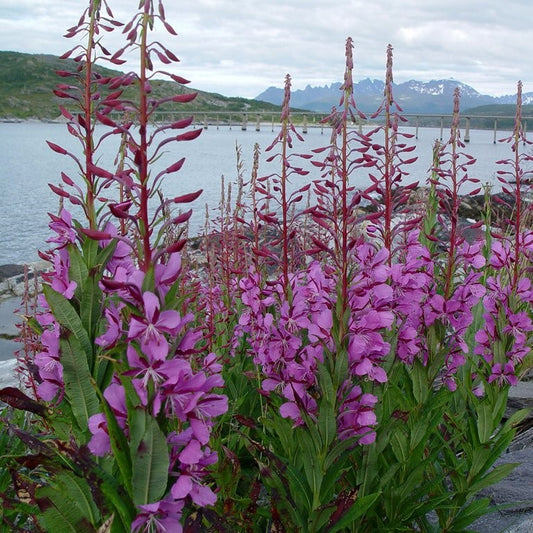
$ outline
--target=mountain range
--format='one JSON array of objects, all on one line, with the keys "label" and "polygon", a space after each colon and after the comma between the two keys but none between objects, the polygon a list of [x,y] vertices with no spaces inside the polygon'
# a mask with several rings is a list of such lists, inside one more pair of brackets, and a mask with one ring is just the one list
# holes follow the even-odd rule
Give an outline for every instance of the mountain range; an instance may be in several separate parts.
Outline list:
[{"label": "mountain range", "polygon": [[[482,94],[472,87],[454,79],[442,79],[425,82],[413,80],[393,85],[393,92],[395,99],[400,105],[406,114],[423,113],[451,113],[453,108],[453,96],[455,88],[460,88],[462,110],[480,106],[510,104],[516,104],[516,95],[512,95],[496,97]],[[309,85],[304,89],[291,92],[291,107],[318,112],[329,112],[333,106],[339,106],[341,82],[319,87],[314,87]],[[354,95],[357,106],[362,112],[374,112],[382,102],[385,85],[383,81],[366,78],[354,84]],[[284,92],[282,88],[270,87],[254,99],[278,105],[282,104]],[[533,92],[523,94],[523,104],[533,104]]]}]

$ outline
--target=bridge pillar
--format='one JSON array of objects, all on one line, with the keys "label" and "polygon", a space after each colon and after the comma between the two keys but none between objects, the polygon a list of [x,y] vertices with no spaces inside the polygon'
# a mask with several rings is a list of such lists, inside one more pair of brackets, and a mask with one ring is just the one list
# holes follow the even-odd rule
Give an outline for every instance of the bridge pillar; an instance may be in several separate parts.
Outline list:
[{"label": "bridge pillar", "polygon": [[467,117],[466,120],[465,128],[464,141],[466,143],[470,142],[470,117]]},{"label": "bridge pillar", "polygon": [[204,124],[203,128],[206,129],[208,129],[208,125],[207,114],[205,114],[204,117]]},{"label": "bridge pillar", "polygon": [[274,115],[272,115],[271,118],[271,131],[274,132]]},{"label": "bridge pillar", "polygon": [[527,126],[527,121],[524,121],[523,126],[523,133],[524,139],[523,143],[525,146],[526,142]]},{"label": "bridge pillar", "polygon": [[244,112],[243,116],[241,128],[242,131],[246,131],[247,129],[247,114],[245,113]]},{"label": "bridge pillar", "polygon": [[308,129],[307,115],[305,113],[303,116],[303,125],[302,132],[307,135]]},{"label": "bridge pillar", "polygon": [[495,119],[494,124],[494,131],[493,140],[493,144],[496,144],[497,140],[497,119]]},{"label": "bridge pillar", "polygon": [[418,140],[419,122],[419,118],[420,117],[416,116],[415,129],[415,139]]},{"label": "bridge pillar", "polygon": [[255,131],[258,132],[260,131],[260,115],[257,115],[256,122],[256,126]]},{"label": "bridge pillar", "polygon": [[232,117],[230,113],[229,115],[229,129],[231,132],[232,128]]},{"label": "bridge pillar", "polygon": [[443,128],[444,118],[445,117],[441,116],[440,129],[440,139],[442,142],[443,138]]}]

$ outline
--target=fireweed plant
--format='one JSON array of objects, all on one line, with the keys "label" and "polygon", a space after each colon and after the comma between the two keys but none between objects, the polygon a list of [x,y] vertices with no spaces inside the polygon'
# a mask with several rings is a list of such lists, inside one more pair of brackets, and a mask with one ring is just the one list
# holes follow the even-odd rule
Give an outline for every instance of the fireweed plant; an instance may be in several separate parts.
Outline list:
[{"label": "fireweed plant", "polygon": [[[508,390],[530,366],[533,291],[530,276],[533,235],[527,227],[530,156],[521,123],[521,84],[518,88],[515,128],[508,140],[513,156],[498,163],[508,216],[501,228],[490,218],[490,201],[481,226],[463,228],[458,217],[463,185],[475,182],[467,174],[473,160],[464,150],[459,131],[460,94],[455,93],[450,140],[436,147],[427,186],[421,189],[401,183],[414,159],[410,136],[400,131],[402,112],[393,95],[393,47],[387,49],[385,95],[368,131],[355,131],[353,122],[368,119],[357,107],[353,93],[353,42],[346,41],[346,67],[339,105],[326,120],[331,126],[330,145],[306,154],[298,148],[303,140],[290,121],[290,76],[286,78],[280,132],[266,151],[271,172],[260,175],[258,146],[248,182],[238,153],[236,194],[224,187],[218,214],[206,223],[206,236],[198,241],[204,261],[191,254],[182,229],[192,211],[175,213],[171,208],[197,199],[201,190],[166,200],[161,189],[162,179],[181,171],[183,158],[158,171],[159,156],[198,136],[190,117],[164,126],[152,124],[153,113],[162,105],[191,101],[195,94],[183,90],[184,78],[155,70],[155,63],[174,64],[179,58],[149,35],[156,25],[173,34],[161,1],[144,0],[126,25],[116,20],[105,0],[93,0],[66,37],[86,40],[64,55],[75,59],[77,70],[59,72],[64,81],[56,91],[69,132],[80,142],[82,158],[51,142],[51,149],[76,161],[79,179],[61,173],[61,185],[50,185],[62,200],[59,212],[51,215],[51,249],[42,254],[51,264],[39,301],[24,329],[32,349],[25,350],[20,366],[33,397],[13,388],[2,389],[2,422],[13,439],[0,439],[3,469],[0,479],[2,531],[305,531],[464,531],[491,503],[477,494],[506,475],[514,465],[492,466],[513,438],[524,411],[505,419]],[[97,73],[96,63],[122,65],[132,52],[139,56],[139,71],[108,78]],[[180,84],[177,96],[158,101],[151,97],[152,79],[166,75]],[[105,49],[105,34],[121,30],[126,44],[116,52]],[[107,143],[118,145],[115,166],[103,168],[101,155]],[[357,187],[362,176],[371,180],[370,188]],[[82,213],[76,219],[69,204]]]}]

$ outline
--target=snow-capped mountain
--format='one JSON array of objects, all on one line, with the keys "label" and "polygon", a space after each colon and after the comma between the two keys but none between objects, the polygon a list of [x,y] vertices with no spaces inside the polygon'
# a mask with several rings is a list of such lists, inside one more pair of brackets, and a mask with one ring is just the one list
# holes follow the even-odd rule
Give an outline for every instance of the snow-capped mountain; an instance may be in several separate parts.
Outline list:
[{"label": "snow-capped mountain", "polygon": [[[483,105],[500,104],[514,104],[517,97],[512,95],[497,97],[482,94],[470,86],[454,79],[443,79],[424,82],[414,80],[392,85],[395,98],[405,113],[451,113],[453,106],[453,95],[456,88],[460,88],[461,98],[461,109],[467,109]],[[341,95],[341,82],[321,87],[308,86],[303,90],[293,91],[291,95],[291,107],[319,112],[329,112],[333,106],[338,106]],[[354,84],[354,95],[358,108],[364,112],[374,112],[382,101],[384,90],[384,82],[379,80],[372,80],[367,78]],[[271,87],[259,95],[255,99],[281,105],[283,98],[283,89]],[[533,103],[533,93],[527,93],[523,95],[523,104]]]}]

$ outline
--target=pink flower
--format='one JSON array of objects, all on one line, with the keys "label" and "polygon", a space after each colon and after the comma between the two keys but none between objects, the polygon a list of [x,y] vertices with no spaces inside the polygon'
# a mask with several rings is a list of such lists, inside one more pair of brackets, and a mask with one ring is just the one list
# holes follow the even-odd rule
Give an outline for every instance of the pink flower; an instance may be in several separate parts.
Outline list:
[{"label": "pink flower", "polygon": [[52,220],[48,226],[58,235],[55,237],[51,237],[46,241],[49,242],[56,243],[62,246],[66,246],[67,244],[75,242],[77,236],[75,231],[72,226],[72,219],[71,215],[67,210],[63,208],[60,213],[60,217],[49,213],[49,215]]},{"label": "pink flower", "polygon": [[128,340],[139,340],[141,348],[146,355],[150,358],[163,360],[167,357],[169,349],[169,345],[164,333],[175,335],[180,328],[181,322],[178,311],[172,310],[160,311],[160,303],[158,298],[154,293],[148,292],[144,292],[143,297],[145,316],[141,317],[137,316],[132,316],[128,336]]},{"label": "pink flower", "polygon": [[500,387],[507,385],[517,385],[518,379],[515,373],[514,363],[510,361],[504,365],[497,363],[492,367],[491,374],[488,379],[488,383],[496,382]]},{"label": "pink flower", "polygon": [[[95,456],[102,456],[111,451],[111,447],[107,425],[107,421],[103,413],[97,413],[89,418],[88,424],[92,437],[88,444],[89,449]],[[118,383],[111,383],[104,392],[104,396],[109,404],[118,424],[122,429],[126,429],[127,419],[127,413],[125,392],[123,387]]]},{"label": "pink flower", "polygon": [[181,500],[174,501],[170,499],[166,499],[156,502],[143,505],[139,505],[140,512],[132,523],[131,528],[131,533],[142,533],[154,531],[158,533],[182,533],[183,529],[181,524],[182,510],[185,503]]}]

